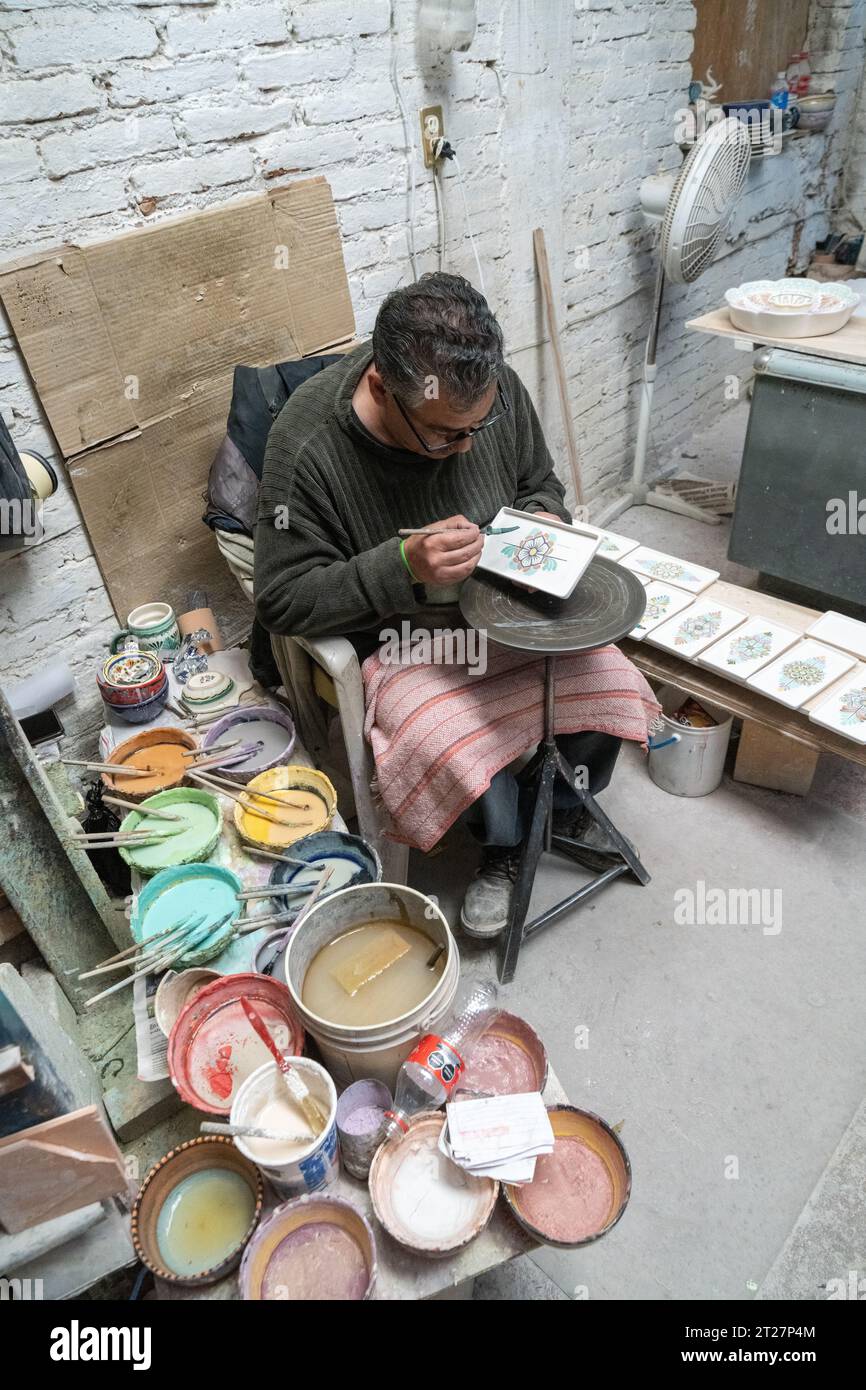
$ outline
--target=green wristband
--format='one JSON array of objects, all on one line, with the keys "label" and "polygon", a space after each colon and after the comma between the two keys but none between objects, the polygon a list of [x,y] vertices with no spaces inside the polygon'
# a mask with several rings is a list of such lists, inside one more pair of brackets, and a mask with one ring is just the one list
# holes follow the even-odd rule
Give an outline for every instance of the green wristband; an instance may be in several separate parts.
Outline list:
[{"label": "green wristband", "polygon": [[405,540],[401,538],[399,550],[402,560],[414,584],[419,582],[413,572],[405,551]]}]

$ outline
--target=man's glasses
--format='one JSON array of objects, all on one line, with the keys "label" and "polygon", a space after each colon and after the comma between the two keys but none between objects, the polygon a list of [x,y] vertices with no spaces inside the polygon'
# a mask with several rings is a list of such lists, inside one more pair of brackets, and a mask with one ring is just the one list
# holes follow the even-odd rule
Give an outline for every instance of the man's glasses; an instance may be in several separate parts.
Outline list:
[{"label": "man's glasses", "polygon": [[479,426],[456,432],[444,442],[439,444],[431,444],[421,435],[400,399],[392,392],[393,398],[402,416],[425,451],[429,453],[442,452],[451,448],[456,444],[466,439],[471,438],[489,428],[510,413],[510,405],[501,385],[497,382],[497,392],[500,408],[486,419]]}]

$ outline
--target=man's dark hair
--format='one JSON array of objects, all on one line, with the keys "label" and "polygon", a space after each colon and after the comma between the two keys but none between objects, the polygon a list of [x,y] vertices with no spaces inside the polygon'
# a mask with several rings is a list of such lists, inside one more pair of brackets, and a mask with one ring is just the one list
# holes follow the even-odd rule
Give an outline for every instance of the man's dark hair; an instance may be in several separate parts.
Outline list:
[{"label": "man's dark hair", "polygon": [[372,337],[374,362],[387,388],[412,408],[431,396],[431,381],[439,395],[459,407],[469,408],[480,399],[496,380],[503,366],[503,340],[501,328],[482,294],[463,277],[432,271],[413,283],[389,293],[379,309]]}]

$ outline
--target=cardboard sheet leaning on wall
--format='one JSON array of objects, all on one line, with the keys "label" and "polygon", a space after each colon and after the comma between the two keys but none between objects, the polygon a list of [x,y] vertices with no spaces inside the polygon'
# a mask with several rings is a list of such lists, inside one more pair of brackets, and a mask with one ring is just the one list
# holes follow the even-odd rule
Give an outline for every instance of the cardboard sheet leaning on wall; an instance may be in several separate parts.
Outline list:
[{"label": "cardboard sheet leaning on wall", "polygon": [[137,603],[159,598],[182,607],[190,588],[207,588],[213,605],[236,604],[237,590],[201,517],[209,464],[224,433],[235,364],[257,366],[316,353],[352,338],[354,321],[335,210],[326,179],[305,179],[208,211],[182,216],[87,246],[66,245],[0,268],[0,295],[64,459],[115,611],[122,621]]}]

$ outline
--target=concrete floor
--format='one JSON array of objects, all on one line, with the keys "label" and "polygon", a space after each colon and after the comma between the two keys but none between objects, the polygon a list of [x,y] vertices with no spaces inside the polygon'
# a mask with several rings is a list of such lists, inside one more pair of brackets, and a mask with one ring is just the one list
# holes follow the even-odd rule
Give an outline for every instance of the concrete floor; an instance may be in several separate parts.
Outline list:
[{"label": "concrete floor", "polygon": [[[475,1297],[489,1299],[737,1299],[753,1297],[782,1250],[864,1096],[862,1041],[864,963],[861,883],[866,814],[866,771],[826,756],[806,799],[765,791],[730,781],[704,800],[683,800],[665,794],[651,782],[640,750],[627,747],[602,804],[634,842],[654,879],[645,889],[621,879],[589,906],[561,919],[523,950],[515,982],[504,990],[504,1004],[538,1028],[570,1099],[621,1126],[633,1169],[633,1195],[626,1215],[608,1238],[580,1252],[543,1250],[477,1282]],[[755,577],[726,561],[727,525],[712,527],[641,507],[628,513],[613,527],[672,553],[700,560],[742,584]],[[781,930],[754,925],[676,925],[675,894],[702,881],[708,887],[780,890]],[[453,922],[478,852],[459,828],[434,856],[413,856],[410,882],[437,895]],[[803,1236],[800,1222],[796,1277],[775,1282],[773,1297],[822,1297],[820,1283],[846,1272],[855,1253]],[[683,465],[714,477],[736,476],[746,408],[733,409]],[[575,886],[575,872],[551,857],[542,862],[530,911],[534,914]],[[481,975],[494,972],[493,952],[461,939],[465,969]],[[845,1155],[848,1173],[862,1161]],[[586,1026],[589,1046],[578,1045]]]}]

